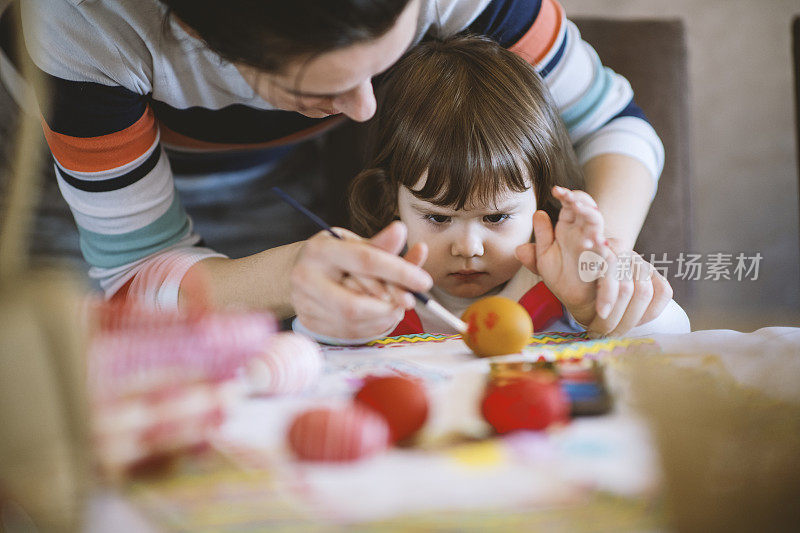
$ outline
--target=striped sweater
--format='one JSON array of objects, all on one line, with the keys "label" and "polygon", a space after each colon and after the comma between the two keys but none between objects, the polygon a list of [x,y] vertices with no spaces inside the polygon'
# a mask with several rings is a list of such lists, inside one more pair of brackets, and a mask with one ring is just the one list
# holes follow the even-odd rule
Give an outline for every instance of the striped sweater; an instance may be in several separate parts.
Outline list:
[{"label": "striped sweater", "polygon": [[[314,120],[293,112],[276,110],[254,92],[234,67],[184,31],[174,20],[165,20],[165,7],[156,0],[28,0],[21,5],[25,39],[34,63],[43,71],[55,93],[42,117],[42,127],[55,160],[57,181],[78,225],[82,252],[91,267],[90,272],[110,297],[125,285],[130,294],[160,308],[176,307],[179,282],[189,268],[199,260],[219,254],[197,245],[200,240],[176,193],[170,164],[186,164],[213,152],[241,165],[270,158],[284,146],[316,135],[340,121],[340,116]],[[624,78],[605,67],[555,0],[423,0],[415,40],[427,35],[442,37],[464,30],[486,35],[533,63],[551,91],[582,163],[602,153],[623,153],[641,161],[657,180],[663,165],[663,145],[634,100],[630,86]]]}]

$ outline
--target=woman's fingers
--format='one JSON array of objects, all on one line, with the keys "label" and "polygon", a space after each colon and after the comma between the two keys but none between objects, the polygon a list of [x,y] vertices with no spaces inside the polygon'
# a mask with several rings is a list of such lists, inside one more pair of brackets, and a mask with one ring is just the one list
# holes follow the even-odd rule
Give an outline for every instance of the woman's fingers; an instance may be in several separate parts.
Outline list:
[{"label": "woman's fingers", "polygon": [[629,252],[616,257],[618,266],[613,270],[609,267],[609,272],[600,280],[598,288],[598,308],[600,299],[599,292],[601,286],[609,280],[616,280],[618,286],[616,299],[609,314],[605,319],[599,316],[587,328],[594,334],[620,336],[625,334],[635,327],[657,318],[665,309],[672,297],[672,290],[667,280],[639,255],[634,252]]},{"label": "woman's fingers", "polygon": [[338,240],[329,235],[318,235],[307,242],[303,257],[305,265],[320,269],[329,273],[334,277],[340,277],[345,273],[358,277],[373,278],[402,286],[408,290],[423,292],[429,290],[432,285],[432,280],[429,274],[417,266],[392,253],[375,247],[370,242],[359,240]]},{"label": "woman's fingers", "polygon": [[639,255],[634,253],[632,262],[631,281],[633,288],[633,293],[619,321],[609,333],[610,336],[619,336],[623,335],[639,324],[653,298],[653,287],[651,279],[650,265],[643,260]]},{"label": "woman's fingers", "polygon": [[370,239],[369,240],[370,244],[393,255],[399,254],[405,244],[407,236],[407,228],[401,221],[394,221]]},{"label": "woman's fingers", "polygon": [[404,257],[405,260],[411,263],[420,267],[424,264],[427,259],[428,255],[428,246],[423,242],[415,243],[407,252]]},{"label": "woman's fingers", "polygon": [[412,309],[415,305],[416,301],[413,295],[409,292],[393,284],[388,284],[387,288],[392,296],[394,302],[396,302],[398,306],[404,309]]},{"label": "woman's fingers", "polygon": [[298,316],[305,327],[320,334],[343,338],[362,338],[381,334],[398,322],[407,308],[413,307],[414,299],[409,290],[424,292],[431,287],[432,281],[429,274],[419,267],[427,259],[427,247],[423,244],[412,247],[405,259],[396,255],[405,243],[406,229],[402,223],[390,225],[372,239],[366,240],[342,228],[334,228],[334,232],[342,239],[335,238],[326,232],[320,232],[305,243],[291,274],[292,301]]},{"label": "woman's fingers", "polygon": [[[407,291],[393,283],[363,276],[353,275],[345,275],[345,285],[355,292],[362,292],[383,300],[392,302],[399,307],[406,309],[413,307],[415,303],[414,297]],[[399,222],[395,222],[369,240],[369,244],[393,254],[402,249],[407,232],[404,225]],[[416,243],[409,250],[403,258],[414,265],[421,267],[427,259],[428,249],[426,243]],[[353,240],[364,241],[358,235],[342,229],[342,233]]]},{"label": "woman's fingers", "polygon": [[647,309],[637,325],[643,324],[651,321],[658,317],[666,308],[673,296],[673,290],[667,279],[651,266],[653,274],[651,279],[653,290],[653,297]]},{"label": "woman's fingers", "polygon": [[319,290],[318,295],[312,296],[323,308],[335,310],[345,320],[364,320],[374,315],[379,315],[391,312],[396,306],[393,301],[375,297],[364,292],[357,280],[345,278],[341,280],[333,280],[321,272],[311,274],[308,281],[308,286]]},{"label": "woman's fingers", "polygon": [[606,271],[597,281],[596,306],[596,310],[599,320],[607,320],[617,301],[620,287],[620,281],[617,272],[619,268],[617,256],[610,247],[604,247],[600,250],[606,265]]},{"label": "woman's fingers", "polygon": [[345,275],[341,283],[345,287],[356,293],[365,294],[369,295],[387,302],[393,302],[397,304],[394,300],[392,294],[389,292],[386,284],[378,280],[362,277],[356,277]]},{"label": "woman's fingers", "polygon": [[[405,260],[417,266],[422,267],[427,259],[428,255],[428,249],[427,244],[420,242],[413,245],[408,251],[404,257]],[[416,301],[411,293],[394,284],[388,284],[388,287],[396,302],[400,303],[405,309],[410,309],[414,307]]]},{"label": "woman's fingers", "polygon": [[632,280],[622,280],[617,282],[617,297],[610,310],[607,317],[604,319],[599,315],[594,319],[587,329],[592,332],[603,336],[607,335],[618,325],[624,314],[633,295],[634,289]]},{"label": "woman's fingers", "polygon": [[308,275],[299,279],[293,297],[296,312],[305,326],[313,331],[326,335],[343,338],[357,338],[379,334],[390,327],[404,313],[404,308],[387,301],[363,294],[353,280],[333,281],[321,272],[312,272]]}]

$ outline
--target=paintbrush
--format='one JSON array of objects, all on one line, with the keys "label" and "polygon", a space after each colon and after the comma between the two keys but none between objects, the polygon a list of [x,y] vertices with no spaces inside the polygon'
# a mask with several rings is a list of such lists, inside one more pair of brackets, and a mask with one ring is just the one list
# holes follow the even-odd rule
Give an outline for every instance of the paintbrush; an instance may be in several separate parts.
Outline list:
[{"label": "paintbrush", "polygon": [[[440,304],[428,295],[418,292],[408,291],[430,311],[449,324],[459,332],[463,334],[467,331],[467,324],[451,313]],[[272,187],[271,190],[296,210],[303,214],[315,223],[321,228],[327,231],[334,237],[338,239],[343,240],[327,223],[278,187]]]}]

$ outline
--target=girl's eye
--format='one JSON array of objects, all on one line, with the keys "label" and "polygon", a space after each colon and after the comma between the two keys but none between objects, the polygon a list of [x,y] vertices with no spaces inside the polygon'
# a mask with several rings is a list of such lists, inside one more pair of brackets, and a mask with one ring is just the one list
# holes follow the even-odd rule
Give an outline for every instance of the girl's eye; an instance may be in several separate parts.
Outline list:
[{"label": "girl's eye", "polygon": [[429,221],[438,224],[442,224],[446,223],[450,221],[450,217],[449,216],[434,214],[428,214],[423,217]]},{"label": "girl's eye", "polygon": [[493,214],[484,216],[484,221],[493,224],[497,224],[503,222],[509,218],[509,214]]}]

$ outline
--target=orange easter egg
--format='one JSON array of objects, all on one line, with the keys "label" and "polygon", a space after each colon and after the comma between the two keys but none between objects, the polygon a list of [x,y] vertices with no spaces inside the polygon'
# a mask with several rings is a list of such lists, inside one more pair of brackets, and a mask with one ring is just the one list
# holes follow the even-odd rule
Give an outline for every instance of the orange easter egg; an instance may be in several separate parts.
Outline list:
[{"label": "orange easter egg", "polygon": [[532,321],[527,311],[518,303],[507,298],[496,296],[491,296],[479,300],[468,307],[462,316],[462,320],[468,324],[467,332],[463,335],[464,341],[475,354],[482,357],[519,353],[527,344],[533,332]]}]

